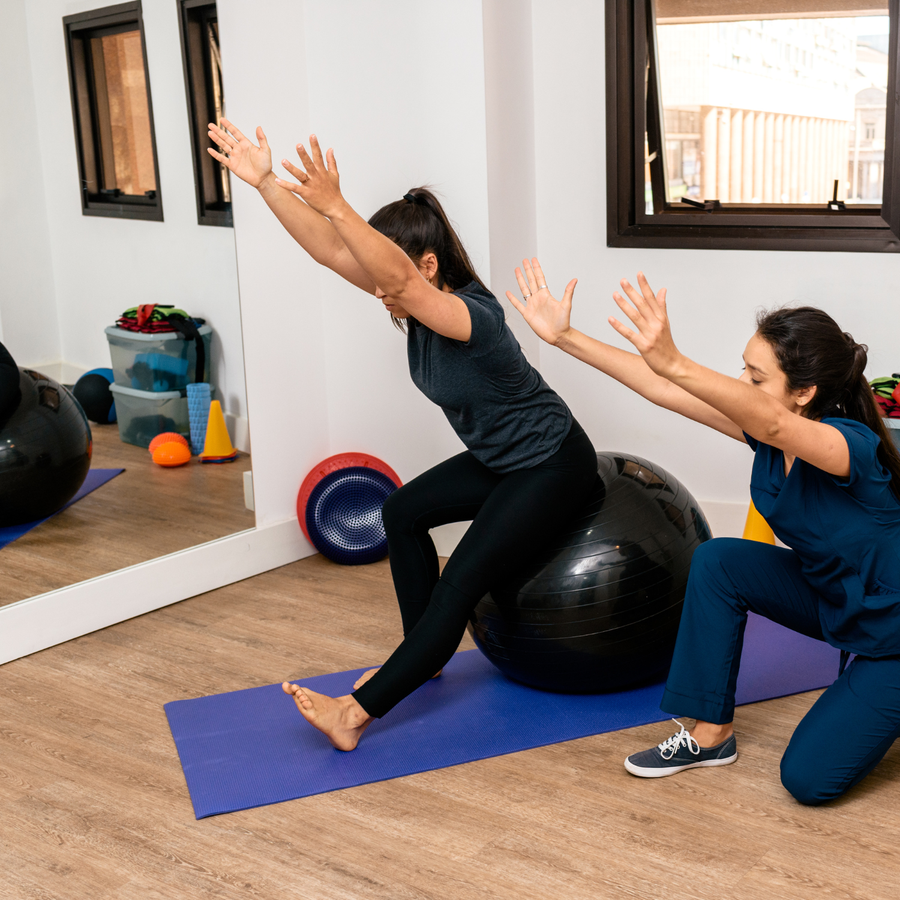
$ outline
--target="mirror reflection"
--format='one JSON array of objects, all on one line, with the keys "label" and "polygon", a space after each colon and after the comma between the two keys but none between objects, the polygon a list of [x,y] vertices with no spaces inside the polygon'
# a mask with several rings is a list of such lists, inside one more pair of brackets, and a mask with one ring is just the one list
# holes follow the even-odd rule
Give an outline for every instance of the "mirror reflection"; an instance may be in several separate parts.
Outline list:
[{"label": "mirror reflection", "polygon": [[[123,22],[86,22],[89,12],[68,16],[73,33],[109,40],[118,33],[140,34],[147,72],[173,75],[146,79],[147,105],[159,161],[155,190],[130,197],[87,185],[77,122],[80,99],[58,75],[68,61],[57,34],[70,5],[24,0],[0,38],[0,54],[16,72],[22,100],[9,106],[12,127],[21,138],[8,161],[18,176],[3,187],[16,221],[0,259],[0,336],[13,386],[0,427],[0,607],[254,527],[237,273],[227,185],[213,198],[196,172],[192,124],[197,96],[185,79],[184,39],[172,17],[200,18],[207,32],[216,25],[214,3],[189,0],[190,14],[167,3],[122,4],[114,9]],[[31,456],[36,481],[26,478],[22,434],[7,427],[25,396],[66,398],[55,410],[39,402],[43,428],[72,407],[60,386],[69,386],[86,412],[89,431],[73,440],[90,443],[90,468],[74,501],[56,513],[38,501],[51,488],[50,463],[61,446],[51,427]],[[209,423],[193,433],[188,390],[197,395]],[[174,435],[158,449],[156,462],[148,446],[159,433]],[[41,166],[42,150],[53,156],[55,166]],[[210,385],[206,406],[195,385]],[[222,107],[221,83],[212,101]],[[135,210],[116,213],[132,199]],[[151,219],[141,205],[159,210]]]}]

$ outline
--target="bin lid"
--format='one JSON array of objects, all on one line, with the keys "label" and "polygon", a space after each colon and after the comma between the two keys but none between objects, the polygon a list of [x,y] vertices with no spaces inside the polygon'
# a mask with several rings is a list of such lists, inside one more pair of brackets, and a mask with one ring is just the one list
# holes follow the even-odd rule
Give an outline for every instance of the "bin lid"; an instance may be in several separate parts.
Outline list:
[{"label": "bin lid", "polygon": [[[145,391],[117,384],[118,383],[110,383],[110,390],[115,394],[142,399],[153,400],[164,400],[182,398],[187,398],[187,389],[171,391]],[[215,387],[210,384],[210,393],[215,394]]]},{"label": "bin lid", "polygon": [[[149,341],[186,340],[183,334],[174,331],[149,333],[136,332],[114,326],[110,326],[104,329],[105,333],[109,336],[130,340],[141,341]],[[212,330],[210,326],[206,324],[198,327],[200,335],[205,336],[210,334]]]}]

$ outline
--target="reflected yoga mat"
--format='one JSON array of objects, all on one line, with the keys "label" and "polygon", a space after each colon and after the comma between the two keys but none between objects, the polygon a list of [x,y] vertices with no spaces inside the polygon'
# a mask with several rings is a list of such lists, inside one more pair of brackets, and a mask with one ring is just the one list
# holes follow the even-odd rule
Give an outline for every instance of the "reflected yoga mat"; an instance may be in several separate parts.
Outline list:
[{"label": "reflected yoga mat", "polygon": [[[165,707],[197,819],[388,779],[671,718],[659,710],[663,683],[605,695],[564,695],[541,692],[506,679],[476,649],[455,654],[441,677],[425,684],[381,720],[372,722],[355,752],[346,753],[333,749],[323,735],[307,724],[279,684],[169,703]],[[752,614],[747,627],[737,695],[739,705],[819,688],[830,684],[838,675],[839,651]],[[363,669],[300,680],[296,682],[330,695],[347,694]]]},{"label": "reflected yoga mat", "polygon": [[[57,514],[107,482],[122,472],[124,468],[114,468],[112,469],[91,469],[81,487],[74,497],[53,515]],[[32,529],[53,517],[49,516],[31,522],[13,526],[0,527],[0,550]]]}]

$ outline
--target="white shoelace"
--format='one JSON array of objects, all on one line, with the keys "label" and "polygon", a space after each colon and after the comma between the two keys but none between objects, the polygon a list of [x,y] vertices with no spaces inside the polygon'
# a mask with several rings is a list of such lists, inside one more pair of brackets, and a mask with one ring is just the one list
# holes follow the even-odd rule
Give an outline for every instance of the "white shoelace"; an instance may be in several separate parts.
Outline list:
[{"label": "white shoelace", "polygon": [[697,756],[700,752],[700,747],[698,743],[684,727],[683,724],[673,719],[673,721],[680,726],[681,731],[657,745],[661,755],[664,760],[670,760],[677,750],[682,746],[686,747],[692,755]]}]

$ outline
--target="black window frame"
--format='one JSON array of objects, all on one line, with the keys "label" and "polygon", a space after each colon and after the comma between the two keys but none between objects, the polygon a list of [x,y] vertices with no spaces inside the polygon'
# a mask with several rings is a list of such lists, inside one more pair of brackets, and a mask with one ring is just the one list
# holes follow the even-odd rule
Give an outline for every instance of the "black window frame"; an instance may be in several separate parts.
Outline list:
[{"label": "black window frame", "polygon": [[[192,39],[192,30],[211,21],[218,22],[215,0],[177,0],[179,25],[193,162],[198,225],[233,227],[232,203],[225,198],[220,176],[221,166],[206,150],[211,144],[208,138],[208,123],[215,119],[212,107],[213,86],[211,82],[208,46],[202,40],[199,46]],[[205,198],[210,190],[215,192],[216,200],[211,203]]]},{"label": "black window frame", "polygon": [[[900,252],[900,136],[895,133],[895,108],[899,102],[898,39],[900,32],[900,0],[889,0],[890,31],[883,190],[881,206],[853,204],[844,209],[820,205],[722,204],[716,208],[701,209],[685,204],[664,202],[665,180],[661,135],[662,111],[649,22],[655,22],[655,0],[606,0],[607,246],[620,247],[837,251],[842,252]],[[645,212],[645,132],[654,200],[654,214]]]},{"label": "black window frame", "polygon": [[[163,212],[149,73],[141,4],[139,0],[124,3],[66,16],[63,22],[78,165],[82,215],[163,221]],[[96,183],[100,143],[96,110],[97,99],[91,70],[89,50],[85,54],[85,46],[92,37],[127,31],[139,31],[142,51],[156,189],[145,195],[129,195],[118,192],[109,193],[102,189],[92,192],[89,185]],[[79,100],[82,86],[86,93],[86,100]],[[83,108],[85,102],[90,106],[89,111]],[[85,111],[90,121],[84,123]]]}]

